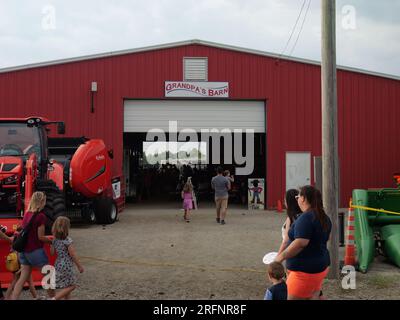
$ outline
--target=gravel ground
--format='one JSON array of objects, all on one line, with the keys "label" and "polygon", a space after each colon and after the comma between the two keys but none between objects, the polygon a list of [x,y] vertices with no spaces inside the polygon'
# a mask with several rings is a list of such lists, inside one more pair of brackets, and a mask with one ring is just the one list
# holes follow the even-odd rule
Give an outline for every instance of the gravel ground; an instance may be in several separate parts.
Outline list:
[{"label": "gravel ground", "polygon": [[[194,212],[190,223],[184,223],[178,204],[169,204],[161,206],[157,205],[129,205],[115,224],[107,226],[95,225],[74,225],[71,234],[85,270],[79,277],[79,287],[73,294],[74,299],[231,299],[263,299],[266,286],[270,285],[266,279],[262,258],[265,253],[278,250],[281,238],[281,227],[286,215],[272,211],[250,211],[237,207],[230,207],[226,225],[216,224],[213,206],[209,205]],[[341,281],[325,280],[324,291],[328,299],[400,299],[400,274],[399,269],[380,259],[373,264],[371,270],[366,274],[357,273],[356,290],[345,290],[341,288]],[[29,299],[29,292],[23,292],[22,299]],[[44,294],[43,290],[39,290],[40,295]]]}]

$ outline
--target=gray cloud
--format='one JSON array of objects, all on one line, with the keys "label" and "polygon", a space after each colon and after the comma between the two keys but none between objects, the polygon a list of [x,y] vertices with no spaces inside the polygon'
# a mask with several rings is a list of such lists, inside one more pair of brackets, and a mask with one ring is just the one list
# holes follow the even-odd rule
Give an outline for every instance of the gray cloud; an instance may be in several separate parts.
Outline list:
[{"label": "gray cloud", "polygon": [[[301,0],[175,0],[131,1],[123,0],[116,2],[101,0],[70,1],[52,0],[36,0],[0,1],[0,67],[5,67],[49,60],[159,44],[195,38],[277,53],[280,54],[286,43],[302,3]],[[337,0],[337,64],[392,74],[400,75],[400,19],[397,14],[400,10],[400,0],[367,1],[363,0]],[[303,31],[293,55],[299,57],[320,61],[320,0],[313,0]],[[357,26],[356,30],[346,30],[341,27],[342,14],[341,9],[345,5],[352,5],[356,10]],[[42,29],[43,8],[47,5],[53,5],[56,11],[56,30],[46,30]],[[290,52],[291,46],[286,53]]]}]

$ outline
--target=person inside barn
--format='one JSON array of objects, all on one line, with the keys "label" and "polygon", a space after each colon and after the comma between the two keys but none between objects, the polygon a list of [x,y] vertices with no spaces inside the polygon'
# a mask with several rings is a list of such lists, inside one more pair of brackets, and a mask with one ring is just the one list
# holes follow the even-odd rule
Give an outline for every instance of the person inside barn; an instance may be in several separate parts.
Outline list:
[{"label": "person inside barn", "polygon": [[225,219],[227,210],[229,194],[228,191],[230,190],[231,186],[230,180],[223,176],[224,171],[222,167],[217,167],[217,176],[212,178],[211,183],[212,188],[215,192],[215,199],[217,214],[216,221],[222,225],[226,224],[225,223]]},{"label": "person inside barn", "polygon": [[193,208],[193,199],[194,201],[193,192],[193,187],[190,176],[186,182],[181,193],[181,196],[183,200],[184,217],[183,217],[186,222],[190,222],[190,215],[191,211]]}]

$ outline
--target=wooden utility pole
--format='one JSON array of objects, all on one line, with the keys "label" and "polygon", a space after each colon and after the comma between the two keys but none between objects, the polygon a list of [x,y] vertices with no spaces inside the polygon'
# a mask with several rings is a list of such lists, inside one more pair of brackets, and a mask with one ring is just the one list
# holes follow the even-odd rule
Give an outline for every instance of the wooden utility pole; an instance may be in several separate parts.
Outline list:
[{"label": "wooden utility pole", "polygon": [[322,190],[324,206],[332,221],[332,227],[331,240],[329,243],[329,249],[331,260],[330,271],[328,277],[331,279],[339,279],[339,253],[338,224],[338,163],[337,130],[337,95],[336,70],[336,0],[322,0],[322,61],[321,65],[322,95],[322,172],[323,176],[322,181]]}]

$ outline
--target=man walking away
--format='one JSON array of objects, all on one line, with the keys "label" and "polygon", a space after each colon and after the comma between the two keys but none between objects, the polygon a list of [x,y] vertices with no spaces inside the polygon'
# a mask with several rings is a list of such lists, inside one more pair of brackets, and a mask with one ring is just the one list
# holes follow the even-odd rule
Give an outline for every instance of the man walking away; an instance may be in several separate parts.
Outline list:
[{"label": "man walking away", "polygon": [[225,225],[225,219],[227,210],[229,194],[228,193],[231,187],[230,181],[225,177],[223,176],[223,172],[224,172],[222,167],[217,167],[217,176],[213,177],[211,183],[212,188],[215,192],[215,200],[217,213],[217,217],[216,219],[217,223],[221,223],[221,225]]}]

